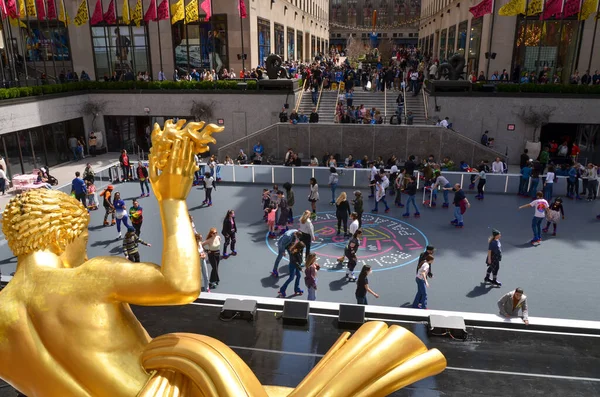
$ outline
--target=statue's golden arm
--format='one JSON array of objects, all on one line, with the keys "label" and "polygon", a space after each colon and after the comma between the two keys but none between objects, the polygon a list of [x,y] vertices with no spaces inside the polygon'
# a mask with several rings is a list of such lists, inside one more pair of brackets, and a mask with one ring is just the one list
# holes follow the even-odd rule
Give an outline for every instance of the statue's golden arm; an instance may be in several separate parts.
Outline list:
[{"label": "statue's golden arm", "polygon": [[199,296],[201,286],[200,265],[196,242],[193,234],[186,203],[182,200],[165,199],[159,203],[163,227],[163,243],[164,247],[161,267],[151,263],[133,263],[123,257],[116,256],[110,257],[98,257],[90,260],[85,264],[76,269],[85,279],[95,281],[95,287],[98,292],[117,302],[125,302],[138,305],[179,305],[192,302]]}]

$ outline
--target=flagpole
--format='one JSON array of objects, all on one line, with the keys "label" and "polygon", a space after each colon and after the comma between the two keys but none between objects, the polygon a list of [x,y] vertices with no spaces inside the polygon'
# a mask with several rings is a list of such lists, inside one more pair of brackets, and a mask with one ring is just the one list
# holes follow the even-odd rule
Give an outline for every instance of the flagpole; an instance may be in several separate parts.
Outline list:
[{"label": "flagpole", "polygon": [[[560,16],[559,35],[559,41],[562,40],[562,35],[564,23],[564,19],[563,14],[564,16],[564,11],[566,3],[567,0],[563,0],[562,8],[561,11]],[[553,82],[553,77],[555,76],[549,76],[550,83],[551,82]],[[558,55],[557,53],[555,60],[556,58],[557,60]],[[557,18],[556,14],[555,16],[555,20]]]},{"label": "flagpole", "polygon": [[[42,61],[44,69],[44,73],[46,76],[47,81],[48,79],[48,72],[47,68],[46,61],[43,57],[40,51],[40,57]],[[33,35],[35,34],[31,28],[31,22],[29,14],[27,16],[27,20],[29,32]],[[34,0],[31,0],[33,6],[37,17],[37,6]],[[54,76],[54,80],[56,84],[56,76]],[[36,64],[34,60],[34,69]],[[27,8],[27,3],[25,5]]]},{"label": "flagpole", "polygon": [[594,17],[595,21],[593,33],[590,53],[587,70],[591,70],[592,57],[593,57],[595,41],[597,31],[598,23],[598,12],[600,12],[600,1],[597,5],[596,15],[595,13]]},{"label": "flagpole", "polygon": [[[4,24],[8,19],[9,18],[3,19],[1,13],[0,15],[0,24],[3,43],[6,43],[5,32],[5,28]],[[5,88],[6,78],[5,76],[4,63],[1,56],[0,57],[0,66],[2,78],[2,84],[1,88]],[[8,56],[7,59],[8,61]]]},{"label": "flagpole", "polygon": [[[245,58],[244,39],[243,20],[241,11],[241,7],[239,7],[240,25],[241,44],[242,50],[241,59],[242,57],[242,69],[244,76],[244,81],[246,80],[245,65]],[[213,33],[213,38],[214,36],[214,31]],[[241,1],[245,1],[243,0],[238,0]]]},{"label": "flagpole", "polygon": [[211,69],[216,71],[215,72],[215,77],[219,75],[215,69],[216,57],[216,45],[214,24],[213,5],[213,1],[209,0],[210,2],[210,13],[211,11],[210,23],[212,34],[212,50],[213,50],[211,58]]},{"label": "flagpole", "polygon": [[[110,28],[105,24],[102,26],[104,34],[104,40],[106,48],[107,61],[107,65],[109,74],[108,79],[112,78],[113,66],[111,62],[111,56],[110,52],[111,50],[109,44],[108,37],[110,33]],[[102,11],[102,16],[104,12],[102,0],[96,0],[101,2],[100,3]],[[90,29],[92,29],[91,20],[89,18],[88,22],[90,26]],[[88,15],[90,10],[88,6]],[[116,49],[116,43],[115,41],[115,51]],[[92,35],[92,41],[93,39],[93,33]],[[94,13],[92,13],[93,18]]]},{"label": "flagpole", "polygon": [[485,72],[486,79],[490,79],[489,74],[491,60],[492,56],[492,51],[491,53],[492,47],[492,38],[494,29],[495,19],[495,2],[496,1],[492,0],[492,9],[491,24],[490,28],[489,37],[488,54],[486,68],[486,74]]},{"label": "flagpole", "polygon": [[[86,5],[87,14],[88,20],[87,18],[87,23],[90,35],[90,39],[92,40],[92,49],[93,47],[93,34],[89,16],[89,5],[88,0],[84,0]],[[101,81],[100,77],[97,74],[98,70],[98,66],[95,54],[92,58],[93,58],[94,67],[94,71],[93,75],[94,75],[96,81]],[[76,18],[79,14],[79,4],[78,3],[77,7],[77,11]],[[108,47],[107,50],[108,52]]]},{"label": "flagpole", "polygon": [[12,29],[10,23],[9,16],[4,20],[8,23],[5,26],[6,33],[6,37],[8,41],[5,40],[5,52],[9,68],[11,78],[12,82],[16,85],[18,84],[18,73],[16,72],[14,52],[12,46]]},{"label": "flagpole", "polygon": [[132,69],[132,73],[134,77],[134,81],[136,77],[136,71],[135,50],[135,41],[133,32],[131,24],[133,22],[131,10],[129,0],[123,0],[127,2],[128,17],[129,23],[127,26],[130,36],[133,39],[131,40],[132,46],[132,52],[131,50],[132,58],[131,63],[130,65]]},{"label": "flagpole", "polygon": [[[523,62],[523,67],[520,71],[522,75],[522,72],[525,68],[525,63],[527,48],[526,40],[527,36],[527,28],[528,20],[527,11],[528,13],[529,0],[526,0],[526,5],[524,15],[524,25],[523,40],[523,44],[524,50],[522,64]],[[520,85],[521,77],[521,76],[518,76],[518,82]],[[528,70],[527,76],[531,75],[530,74]]]},{"label": "flagpole", "polygon": [[[189,75],[189,45],[188,38],[187,9],[186,11],[187,6],[184,0],[183,3],[184,11],[183,28],[181,33],[183,34],[183,31],[185,31],[186,52],[187,70]],[[175,48],[173,49],[174,61],[174,71],[173,80],[176,81],[175,76],[175,72],[179,77],[178,71],[177,58]],[[183,41],[183,38],[180,37],[181,41],[180,46]],[[202,56],[200,53],[200,57]],[[193,0],[191,1],[197,1]]]},{"label": "flagpole", "polygon": [[[27,87],[29,84],[29,79],[27,67],[26,52],[26,44],[24,40],[22,35],[21,34],[19,38],[21,43],[21,47],[23,52],[23,66],[26,78],[25,83]],[[18,31],[20,35],[21,26],[21,18],[27,16],[25,0],[20,0],[23,1],[23,8],[25,12],[25,16],[21,15],[19,15],[18,22]]]},{"label": "flagpole", "polygon": [[[54,70],[55,78],[57,75],[57,71],[56,67],[55,56],[53,46],[53,38],[54,37],[50,36],[49,43],[50,48],[52,52],[52,62]],[[51,31],[49,23],[49,18],[47,8],[47,4],[45,1],[43,2],[45,11],[46,27],[50,35],[51,35]],[[66,79],[66,74],[65,77]]]},{"label": "flagpole", "polygon": [[[581,41],[582,29],[583,21],[579,20],[579,16],[578,18],[578,26],[576,40],[575,45],[575,49],[573,52],[573,60],[571,69],[570,73],[568,77],[570,80],[570,76],[574,73],[572,72],[577,69],[577,63],[579,55],[580,50],[579,46]],[[579,13],[579,15],[580,15],[583,2],[584,1],[580,0]]]},{"label": "flagpole", "polygon": [[160,70],[164,69],[163,68],[162,57],[161,35],[160,30],[160,20],[158,17],[158,5],[155,6],[157,6],[156,10],[157,14],[156,16],[157,20],[156,19],[157,24],[158,34],[159,56]]}]

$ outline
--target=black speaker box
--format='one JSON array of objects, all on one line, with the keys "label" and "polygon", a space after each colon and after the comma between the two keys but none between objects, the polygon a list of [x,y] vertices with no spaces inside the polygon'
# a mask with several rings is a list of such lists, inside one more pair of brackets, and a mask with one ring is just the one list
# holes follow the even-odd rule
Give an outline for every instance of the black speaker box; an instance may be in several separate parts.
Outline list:
[{"label": "black speaker box", "polygon": [[365,305],[343,305],[341,304],[339,309],[338,324],[339,328],[346,328],[357,329],[364,323],[365,319]]},{"label": "black speaker box", "polygon": [[284,304],[283,312],[282,316],[284,325],[305,325],[308,323],[308,319],[310,307],[308,302],[286,300]]},{"label": "black speaker box", "polygon": [[220,314],[220,318],[224,320],[232,320],[235,318],[246,319],[244,320],[252,321],[255,319],[257,311],[257,301],[253,300],[245,300],[233,299],[227,298],[223,306]]},{"label": "black speaker box", "polygon": [[435,315],[431,314],[428,319],[428,334],[435,336],[449,336],[458,339],[465,339],[467,335],[466,326],[463,318],[459,316],[451,316]]}]

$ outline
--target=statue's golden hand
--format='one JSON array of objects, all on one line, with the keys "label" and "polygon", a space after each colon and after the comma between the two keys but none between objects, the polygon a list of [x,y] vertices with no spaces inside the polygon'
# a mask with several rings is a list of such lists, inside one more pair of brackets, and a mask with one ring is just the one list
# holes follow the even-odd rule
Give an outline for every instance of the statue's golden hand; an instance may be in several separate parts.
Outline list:
[{"label": "statue's golden hand", "polygon": [[170,120],[166,120],[163,131],[156,123],[152,135],[152,146],[149,157],[149,172],[153,190],[158,200],[171,199],[185,199],[190,192],[193,182],[194,174],[198,169],[194,159],[194,154],[208,151],[207,143],[217,143],[211,135],[214,132],[221,132],[223,128],[212,125],[205,127],[205,122],[195,123],[189,123],[184,129],[185,120],[180,120],[175,124]]}]

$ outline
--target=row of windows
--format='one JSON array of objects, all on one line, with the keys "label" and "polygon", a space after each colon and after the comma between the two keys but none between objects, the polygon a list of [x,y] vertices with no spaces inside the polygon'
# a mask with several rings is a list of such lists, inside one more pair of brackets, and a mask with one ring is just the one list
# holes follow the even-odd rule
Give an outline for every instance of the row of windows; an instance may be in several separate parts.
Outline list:
[{"label": "row of windows", "polygon": [[[259,62],[262,66],[269,54],[274,53],[281,56],[283,59],[292,60],[304,60],[304,43],[310,41],[310,54],[306,54],[312,59],[316,54],[325,52],[328,47],[328,41],[307,33],[305,34],[301,31],[296,31],[288,26],[287,30],[282,24],[274,23],[274,50],[271,49],[271,21],[258,18],[258,38]],[[287,47],[286,44],[286,35],[287,37]]]},{"label": "row of windows", "polygon": [[303,11],[315,16],[319,18],[327,20],[328,16],[327,10],[325,10],[324,6],[325,0],[288,0],[290,3],[299,8]]},{"label": "row of windows", "polygon": [[[332,33],[330,38],[352,37],[357,37],[357,33],[339,34],[341,33]],[[400,38],[404,37],[404,33],[393,33],[391,37],[396,38]],[[386,38],[390,37],[388,33],[379,33],[377,34],[378,38]],[[418,37],[418,33],[408,33],[407,37]],[[363,38],[368,38],[370,37],[370,33],[362,33],[361,36]]]},{"label": "row of windows", "polygon": [[423,15],[427,16],[435,13],[446,7],[452,3],[452,0],[433,0],[428,2],[428,4],[424,7],[424,11]]},{"label": "row of windows", "polygon": [[377,10],[377,20],[378,24],[385,24],[401,22],[415,17],[420,15],[421,3],[419,0],[380,0],[378,2],[351,0],[346,1],[338,0],[333,0],[331,4],[331,19],[333,22],[344,23],[351,25],[370,26],[372,20],[373,12]]}]

